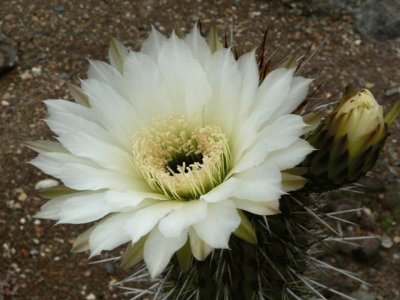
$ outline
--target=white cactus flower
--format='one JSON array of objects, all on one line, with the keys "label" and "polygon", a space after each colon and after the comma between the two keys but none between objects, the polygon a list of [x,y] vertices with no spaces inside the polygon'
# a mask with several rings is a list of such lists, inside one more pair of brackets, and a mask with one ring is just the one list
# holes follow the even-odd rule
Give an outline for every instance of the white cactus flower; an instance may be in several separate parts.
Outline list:
[{"label": "white cactus flower", "polygon": [[82,80],[82,91],[74,87],[73,92],[80,104],[62,100],[46,100],[49,116],[46,121],[51,130],[57,135],[58,142],[33,142],[30,146],[41,153],[30,162],[45,173],[60,179],[69,192],[54,197],[42,207],[37,217],[56,220],[60,223],[78,224],[99,221],[77,239],[75,250],[90,250],[92,256],[130,242],[137,245],[138,257],[143,258],[152,276],[156,276],[164,270],[174,253],[189,242],[194,258],[203,261],[214,248],[228,248],[230,236],[239,226],[244,215],[240,210],[259,215],[279,214],[279,197],[299,186],[283,179],[295,177],[284,172],[300,163],[313,148],[300,137],[306,125],[300,115],[290,114],[305,98],[311,80],[294,75],[294,69],[279,68],[273,71],[260,83],[255,51],[244,54],[236,61],[230,49],[222,48],[213,52],[196,28],[182,40],[173,34],[168,38],[154,29],[139,52],[129,52],[116,41],[110,51],[111,65],[98,61],[91,61],[87,80]]}]

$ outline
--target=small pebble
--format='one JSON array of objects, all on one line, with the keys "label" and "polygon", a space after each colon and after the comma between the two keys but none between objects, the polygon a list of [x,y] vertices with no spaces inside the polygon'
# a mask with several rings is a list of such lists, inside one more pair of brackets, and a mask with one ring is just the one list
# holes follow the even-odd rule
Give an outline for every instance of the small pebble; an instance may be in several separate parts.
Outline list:
[{"label": "small pebble", "polygon": [[42,71],[41,67],[33,67],[31,70],[33,75],[36,76],[38,76],[42,74]]},{"label": "small pebble", "polygon": [[30,255],[33,256],[37,256],[39,253],[36,249],[32,249],[30,252]]},{"label": "small pebble", "polygon": [[23,80],[29,80],[33,78],[32,74],[28,71],[26,71],[24,72],[20,75],[20,78]]},{"label": "small pebble", "polygon": [[53,179],[45,179],[40,181],[35,184],[35,190],[39,190],[53,187],[58,185],[58,181],[57,181]]},{"label": "small pebble", "polygon": [[59,76],[61,80],[66,80],[64,81],[69,80],[70,80],[70,75],[67,73],[63,72],[59,74]]},{"label": "small pebble", "polygon": [[5,93],[2,97],[3,100],[9,100],[11,97],[10,93]]},{"label": "small pebble", "polygon": [[54,10],[56,13],[60,13],[60,14],[65,12],[65,7],[62,5],[58,5],[60,6],[56,6],[54,9]]},{"label": "small pebble", "polygon": [[10,104],[8,101],[4,100],[2,100],[1,103],[2,106],[9,106]]},{"label": "small pebble", "polygon": [[397,87],[390,89],[386,91],[385,96],[388,97],[396,96],[400,95],[400,86],[398,87]]},{"label": "small pebble", "polygon": [[370,89],[374,87],[375,85],[375,84],[371,82],[367,82],[366,85],[367,88]]},{"label": "small pebble", "polygon": [[108,261],[106,262],[105,263],[105,267],[108,274],[113,274],[115,273],[115,269],[113,264],[111,263],[113,262]]},{"label": "small pebble", "polygon": [[84,274],[85,277],[89,277],[91,274],[92,273],[88,270],[89,271],[85,271]]},{"label": "small pebble", "polygon": [[393,242],[391,238],[389,236],[385,235],[384,235],[382,236],[381,237],[381,246],[384,248],[388,249],[392,247],[393,246]]},{"label": "small pebble", "polygon": [[22,202],[26,201],[26,200],[28,197],[26,193],[22,192],[18,197],[17,200]]},{"label": "small pebble", "polygon": [[13,107],[7,107],[6,112],[6,113],[10,115],[14,115],[16,111],[17,110]]},{"label": "small pebble", "polygon": [[370,209],[366,207],[366,208],[363,209],[363,211],[366,215],[370,216],[372,213],[371,209]]},{"label": "small pebble", "polygon": [[91,293],[86,296],[86,300],[95,300],[96,298],[96,296],[92,293]]}]

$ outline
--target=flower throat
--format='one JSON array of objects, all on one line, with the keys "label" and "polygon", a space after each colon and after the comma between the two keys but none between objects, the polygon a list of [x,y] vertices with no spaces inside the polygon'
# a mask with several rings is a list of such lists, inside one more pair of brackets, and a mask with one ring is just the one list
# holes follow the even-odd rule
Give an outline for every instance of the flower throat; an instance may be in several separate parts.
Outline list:
[{"label": "flower throat", "polygon": [[146,128],[134,135],[132,140],[134,161],[137,168],[154,191],[161,192],[170,198],[176,200],[188,200],[197,199],[219,184],[223,182],[231,167],[231,155],[227,139],[219,127],[213,125],[191,129],[185,119],[173,116],[154,122],[153,126]]}]

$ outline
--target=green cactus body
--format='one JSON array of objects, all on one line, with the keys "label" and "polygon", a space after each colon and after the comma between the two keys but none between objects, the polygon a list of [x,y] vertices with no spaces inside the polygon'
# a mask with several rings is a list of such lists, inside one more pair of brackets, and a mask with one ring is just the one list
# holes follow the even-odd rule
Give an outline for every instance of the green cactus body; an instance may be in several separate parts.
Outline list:
[{"label": "green cactus body", "polygon": [[165,274],[166,278],[161,294],[168,295],[168,299],[214,299],[218,300],[287,299],[299,299],[311,293],[306,284],[299,279],[303,277],[307,269],[308,263],[307,257],[310,246],[321,239],[309,234],[316,227],[316,221],[309,214],[300,202],[295,202],[291,197],[284,197],[281,201],[282,214],[271,216],[267,218],[256,216],[251,219],[257,232],[258,243],[254,245],[235,237],[231,237],[230,250],[216,250],[204,261],[192,260],[187,272],[182,272],[176,260]]}]

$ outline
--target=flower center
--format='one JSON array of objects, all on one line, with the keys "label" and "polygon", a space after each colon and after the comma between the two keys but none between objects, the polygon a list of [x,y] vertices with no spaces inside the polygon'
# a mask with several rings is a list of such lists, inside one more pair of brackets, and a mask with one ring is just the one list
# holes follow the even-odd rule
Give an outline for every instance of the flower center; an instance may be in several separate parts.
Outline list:
[{"label": "flower center", "polygon": [[197,199],[202,195],[206,193],[223,181],[231,168],[231,155],[227,139],[219,127],[212,125],[203,127],[191,128],[185,119],[174,116],[154,122],[153,126],[145,129],[134,135],[133,140],[133,154],[136,167],[151,187],[173,199],[180,200],[188,200]]}]

